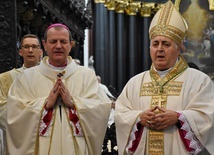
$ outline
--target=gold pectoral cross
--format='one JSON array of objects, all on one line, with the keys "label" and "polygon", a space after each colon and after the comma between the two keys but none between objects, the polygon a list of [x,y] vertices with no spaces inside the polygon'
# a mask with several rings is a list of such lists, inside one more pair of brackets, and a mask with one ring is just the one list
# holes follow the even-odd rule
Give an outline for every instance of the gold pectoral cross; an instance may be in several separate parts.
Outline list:
[{"label": "gold pectoral cross", "polygon": [[[166,108],[168,95],[169,96],[179,96],[182,89],[182,86],[183,82],[179,80],[175,81],[177,77],[179,77],[188,67],[188,66],[185,60],[182,56],[183,55],[179,55],[179,57],[178,61],[174,67],[166,74],[164,78],[161,78],[158,73],[155,69],[153,65],[152,66],[150,70],[150,74],[152,82],[143,83],[141,92],[140,96],[151,96],[151,103],[150,107],[160,106],[162,108]],[[156,130],[149,128],[148,137],[148,149],[149,155],[164,155],[164,132],[160,130]]]},{"label": "gold pectoral cross", "polygon": [[162,108],[165,108],[166,107],[166,103],[167,97],[168,96],[160,95],[159,95],[158,99],[159,97],[158,102],[158,106]]},{"label": "gold pectoral cross", "polygon": [[[164,155],[164,135],[163,131],[153,130],[155,129],[150,129],[149,132],[149,155]],[[168,96],[164,95],[159,94],[159,95],[152,96],[152,105],[151,105],[152,107],[157,106],[162,107],[160,108],[165,108],[166,106],[167,101],[167,97]],[[154,112],[158,113],[162,112],[158,110],[158,109]]]}]

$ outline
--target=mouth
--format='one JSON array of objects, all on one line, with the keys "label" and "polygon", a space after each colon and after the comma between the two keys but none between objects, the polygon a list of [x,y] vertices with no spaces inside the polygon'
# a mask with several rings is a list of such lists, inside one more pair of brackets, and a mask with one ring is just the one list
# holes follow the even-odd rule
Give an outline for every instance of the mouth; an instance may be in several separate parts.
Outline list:
[{"label": "mouth", "polygon": [[26,56],[29,58],[34,58],[36,56],[29,55],[31,56]]},{"label": "mouth", "polygon": [[162,55],[158,55],[157,58],[158,59],[164,59],[166,57]]},{"label": "mouth", "polygon": [[59,51],[56,51],[52,53],[56,54],[63,54],[65,52]]}]

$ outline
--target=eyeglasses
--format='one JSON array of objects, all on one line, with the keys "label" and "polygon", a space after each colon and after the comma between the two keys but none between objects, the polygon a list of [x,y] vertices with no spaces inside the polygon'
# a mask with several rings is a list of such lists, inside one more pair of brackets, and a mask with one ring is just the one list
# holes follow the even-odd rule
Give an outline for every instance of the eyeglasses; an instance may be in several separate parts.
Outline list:
[{"label": "eyeglasses", "polygon": [[25,44],[26,45],[22,45],[21,47],[26,50],[29,50],[31,46],[32,50],[34,50],[39,49],[39,45],[34,45],[36,44],[31,45]]}]

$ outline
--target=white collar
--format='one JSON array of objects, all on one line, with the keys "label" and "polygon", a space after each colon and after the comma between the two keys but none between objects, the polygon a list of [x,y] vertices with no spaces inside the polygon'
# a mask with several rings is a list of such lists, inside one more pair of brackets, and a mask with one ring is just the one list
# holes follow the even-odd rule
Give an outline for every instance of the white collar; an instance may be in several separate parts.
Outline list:
[{"label": "white collar", "polygon": [[[48,66],[54,70],[64,70],[65,69],[67,65],[62,67],[56,67],[50,64],[48,60],[50,59],[47,59],[46,62]],[[68,64],[68,59],[67,62]]]}]

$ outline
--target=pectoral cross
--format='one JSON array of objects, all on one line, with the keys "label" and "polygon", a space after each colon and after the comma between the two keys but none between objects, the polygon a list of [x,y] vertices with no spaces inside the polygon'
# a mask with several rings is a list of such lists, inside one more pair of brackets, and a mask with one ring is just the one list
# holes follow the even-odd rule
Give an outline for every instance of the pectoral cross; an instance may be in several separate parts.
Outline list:
[{"label": "pectoral cross", "polygon": [[158,106],[161,107],[162,107],[162,102],[165,100],[162,99],[162,95],[159,96]]},{"label": "pectoral cross", "polygon": [[[156,102],[156,106],[158,106],[162,108],[165,108],[166,106],[165,102],[166,104],[166,96],[160,95],[156,97],[158,97],[157,100],[159,101]],[[155,111],[156,113],[160,113],[160,112],[157,108]]]},{"label": "pectoral cross", "polygon": [[63,72],[57,74],[57,77],[60,78],[65,74],[65,71],[61,71]]}]

